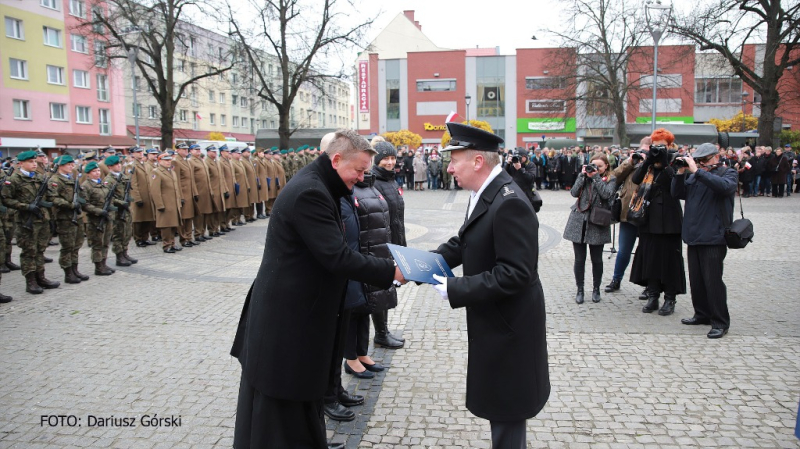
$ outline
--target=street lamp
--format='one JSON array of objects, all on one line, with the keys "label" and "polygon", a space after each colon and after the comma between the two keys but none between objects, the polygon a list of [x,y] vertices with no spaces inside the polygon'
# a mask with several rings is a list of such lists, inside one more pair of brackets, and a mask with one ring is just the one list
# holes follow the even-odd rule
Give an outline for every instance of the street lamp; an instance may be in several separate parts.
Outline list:
[{"label": "street lamp", "polygon": [[468,93],[465,97],[466,109],[466,116],[468,124],[469,124],[469,108],[471,101],[471,97]]},{"label": "street lamp", "polygon": [[742,95],[742,132],[746,132],[746,128],[745,109],[745,104],[747,103],[747,99],[746,98],[749,94],[749,92],[743,90]]},{"label": "street lamp", "polygon": [[137,86],[135,78],[135,73],[136,63],[140,41],[142,36],[142,30],[136,26],[132,26],[125,29],[120,35],[138,34],[137,39],[134,45],[127,44],[123,40],[123,43],[127,49],[127,58],[130,63],[131,67],[132,96],[135,127],[135,135],[137,148],[140,144],[139,117],[139,110],[137,102]]},{"label": "street lamp", "polygon": [[656,104],[658,61],[658,44],[669,24],[672,11],[672,5],[666,5],[662,4],[661,0],[648,0],[645,4],[645,15],[647,27],[654,41],[654,57],[653,80],[652,117],[652,123],[651,130],[654,131],[656,126]]}]

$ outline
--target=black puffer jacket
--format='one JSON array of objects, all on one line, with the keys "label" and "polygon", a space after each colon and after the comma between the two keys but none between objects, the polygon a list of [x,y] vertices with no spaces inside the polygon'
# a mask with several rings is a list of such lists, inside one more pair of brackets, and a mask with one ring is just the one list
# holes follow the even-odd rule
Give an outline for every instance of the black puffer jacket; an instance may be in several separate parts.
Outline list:
[{"label": "black puffer jacket", "polygon": [[375,165],[372,170],[372,173],[375,177],[374,187],[381,193],[388,204],[389,209],[391,236],[391,243],[402,246],[407,246],[404,222],[404,200],[401,193],[401,189],[396,182],[394,173],[379,166]]},{"label": "black puffer jacket", "polygon": [[[361,253],[381,258],[391,259],[392,255],[386,244],[391,243],[390,217],[389,206],[384,196],[374,187],[375,177],[371,174],[365,174],[364,181],[356,184],[353,191],[353,197],[357,210],[360,230],[359,243]],[[396,290],[393,286],[386,290],[367,285],[367,289],[370,312],[386,310],[397,306],[397,297]]]}]

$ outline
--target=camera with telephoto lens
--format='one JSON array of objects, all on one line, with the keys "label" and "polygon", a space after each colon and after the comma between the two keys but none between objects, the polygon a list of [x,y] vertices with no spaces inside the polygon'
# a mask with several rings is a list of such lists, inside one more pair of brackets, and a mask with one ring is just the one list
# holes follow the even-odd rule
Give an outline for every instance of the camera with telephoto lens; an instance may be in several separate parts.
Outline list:
[{"label": "camera with telephoto lens", "polygon": [[512,156],[511,159],[511,163],[514,164],[518,163],[520,162],[520,158],[517,156]]},{"label": "camera with telephoto lens", "polygon": [[685,161],[684,157],[680,155],[681,154],[676,152],[670,155],[670,166],[677,170],[677,169],[682,168],[688,167],[688,163]]},{"label": "camera with telephoto lens", "polygon": [[667,152],[667,148],[666,145],[651,145],[649,149],[648,156],[648,158],[657,159]]},{"label": "camera with telephoto lens", "polygon": [[596,164],[592,163],[589,164],[585,166],[585,171],[586,173],[590,173],[598,171],[598,168]]}]

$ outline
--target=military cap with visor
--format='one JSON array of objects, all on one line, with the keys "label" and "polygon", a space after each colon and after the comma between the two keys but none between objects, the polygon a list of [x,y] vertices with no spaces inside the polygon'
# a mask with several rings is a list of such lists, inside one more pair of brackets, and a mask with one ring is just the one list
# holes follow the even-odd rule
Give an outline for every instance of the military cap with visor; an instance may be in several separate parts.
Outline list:
[{"label": "military cap with visor", "polygon": [[446,147],[440,150],[443,152],[447,152],[456,150],[469,149],[481,151],[485,151],[496,152],[504,141],[502,138],[492,133],[473,126],[452,122],[448,122],[446,125],[450,134],[451,138]]}]

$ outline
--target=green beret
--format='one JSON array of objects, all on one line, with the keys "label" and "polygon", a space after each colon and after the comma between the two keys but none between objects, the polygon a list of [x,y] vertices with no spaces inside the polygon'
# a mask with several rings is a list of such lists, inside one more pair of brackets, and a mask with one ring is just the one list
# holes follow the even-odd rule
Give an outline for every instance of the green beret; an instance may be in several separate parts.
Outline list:
[{"label": "green beret", "polygon": [[275,151],[279,150],[280,149],[276,146],[272,146],[270,150]]},{"label": "green beret", "polygon": [[74,160],[71,155],[66,154],[58,158],[57,157],[57,162],[54,162],[58,165],[63,165],[74,162]]},{"label": "green beret", "polygon": [[86,166],[84,168],[84,172],[87,173],[87,174],[96,169],[99,169],[98,163],[93,161],[86,164]]},{"label": "green beret", "polygon": [[288,152],[288,150],[280,150],[280,154],[287,154]]},{"label": "green beret", "polygon": [[17,156],[17,160],[20,162],[33,159],[38,155],[35,151],[26,151],[21,153]]},{"label": "green beret", "polygon": [[105,165],[108,167],[115,165],[120,163],[120,159],[117,155],[113,155],[108,157],[105,159]]},{"label": "green beret", "polygon": [[288,151],[290,153],[294,153],[295,151],[295,149],[293,148],[289,148]]}]

